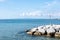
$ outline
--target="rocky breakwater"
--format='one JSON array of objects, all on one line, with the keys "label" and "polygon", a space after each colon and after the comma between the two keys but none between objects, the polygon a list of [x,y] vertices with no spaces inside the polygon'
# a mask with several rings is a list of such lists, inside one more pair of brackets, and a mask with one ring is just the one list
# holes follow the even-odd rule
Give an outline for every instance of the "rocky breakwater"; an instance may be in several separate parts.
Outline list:
[{"label": "rocky breakwater", "polygon": [[26,30],[26,33],[30,35],[40,36],[44,35],[43,36],[56,37],[60,37],[60,25],[43,25],[45,26],[40,26],[35,28],[29,29],[31,30]]}]

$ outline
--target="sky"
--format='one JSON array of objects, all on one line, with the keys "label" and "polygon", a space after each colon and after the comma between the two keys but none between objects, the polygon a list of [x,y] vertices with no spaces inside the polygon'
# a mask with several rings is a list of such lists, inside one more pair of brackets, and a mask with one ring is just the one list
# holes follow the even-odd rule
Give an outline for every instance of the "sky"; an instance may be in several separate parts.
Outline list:
[{"label": "sky", "polygon": [[51,19],[49,18],[53,19],[58,18],[60,19],[60,0],[0,0],[0,19]]}]

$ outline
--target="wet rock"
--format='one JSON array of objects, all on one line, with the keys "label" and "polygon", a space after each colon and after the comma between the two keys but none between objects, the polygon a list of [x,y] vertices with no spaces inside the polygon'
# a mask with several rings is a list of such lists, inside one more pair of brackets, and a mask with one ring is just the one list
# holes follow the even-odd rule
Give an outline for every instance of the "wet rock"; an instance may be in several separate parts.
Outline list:
[{"label": "wet rock", "polygon": [[32,35],[33,32],[27,32],[27,34]]},{"label": "wet rock", "polygon": [[35,32],[34,35],[37,36],[41,36],[43,34],[39,32]]},{"label": "wet rock", "polygon": [[55,37],[60,37],[60,33],[58,32],[56,32],[55,35]]},{"label": "wet rock", "polygon": [[52,33],[47,33],[47,36],[54,37],[55,37],[55,33],[54,32]]}]

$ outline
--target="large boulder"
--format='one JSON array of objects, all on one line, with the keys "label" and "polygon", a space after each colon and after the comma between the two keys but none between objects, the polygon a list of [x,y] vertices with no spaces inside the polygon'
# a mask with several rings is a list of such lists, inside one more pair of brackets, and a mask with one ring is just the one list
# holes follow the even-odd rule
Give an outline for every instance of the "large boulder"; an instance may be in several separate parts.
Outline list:
[{"label": "large boulder", "polygon": [[47,33],[54,33],[56,31],[52,28],[48,28],[50,29],[47,29]]},{"label": "large boulder", "polygon": [[32,28],[30,31],[32,32],[37,31],[37,28]]},{"label": "large boulder", "polygon": [[45,34],[45,30],[43,29],[38,29],[38,32],[42,33],[42,35]]},{"label": "large boulder", "polygon": [[36,36],[41,36],[41,33],[36,31],[34,34]]},{"label": "large boulder", "polygon": [[31,35],[35,35],[34,34],[37,30],[37,28],[33,28],[27,32],[27,34]]},{"label": "large boulder", "polygon": [[60,25],[55,25],[54,28],[56,29],[60,29]]},{"label": "large boulder", "polygon": [[32,35],[34,33],[32,32],[27,32],[27,34]]},{"label": "large boulder", "polygon": [[59,28],[55,28],[55,32],[59,32]]},{"label": "large boulder", "polygon": [[47,25],[45,26],[47,30],[48,29],[52,26],[50,25]]},{"label": "large boulder", "polygon": [[58,32],[56,32],[55,35],[55,37],[60,37],[60,33]]},{"label": "large boulder", "polygon": [[47,30],[47,36],[52,36],[50,37],[55,36],[55,30],[52,28],[48,29]]},{"label": "large boulder", "polygon": [[43,29],[43,26],[39,26],[38,29]]}]

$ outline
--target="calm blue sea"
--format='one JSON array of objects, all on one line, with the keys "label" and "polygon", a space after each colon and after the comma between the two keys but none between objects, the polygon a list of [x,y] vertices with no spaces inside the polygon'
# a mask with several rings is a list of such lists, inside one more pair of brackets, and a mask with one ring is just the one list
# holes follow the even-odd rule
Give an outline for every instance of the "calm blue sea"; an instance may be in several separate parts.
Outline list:
[{"label": "calm blue sea", "polygon": [[25,30],[33,28],[41,25],[54,24],[60,24],[60,20],[54,19],[1,19],[0,22],[0,40],[60,40],[60,38],[53,38],[41,36],[31,36],[26,34]]}]

